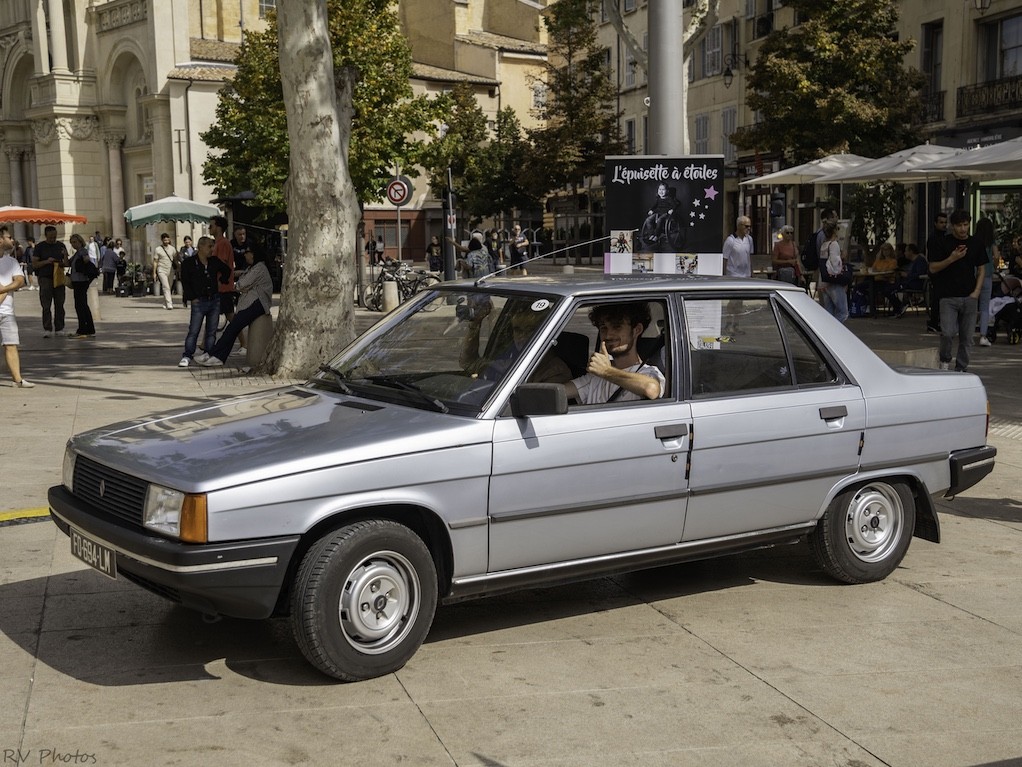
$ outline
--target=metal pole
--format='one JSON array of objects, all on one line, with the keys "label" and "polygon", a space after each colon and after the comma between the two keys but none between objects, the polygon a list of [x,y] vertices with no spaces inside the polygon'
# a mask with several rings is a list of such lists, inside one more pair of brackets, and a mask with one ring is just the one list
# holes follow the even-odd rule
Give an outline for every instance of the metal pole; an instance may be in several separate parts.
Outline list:
[{"label": "metal pole", "polygon": [[[456,237],[456,221],[454,211],[452,183],[452,172],[449,165],[447,171],[446,207],[447,219],[445,223],[449,238],[453,241]],[[455,276],[455,253],[454,246],[445,236],[444,241],[444,280],[452,280]]]},{"label": "metal pole", "polygon": [[650,153],[675,156],[688,154],[686,89],[687,79],[681,42],[684,33],[683,16],[683,0],[656,0],[648,4],[649,54],[649,73]]}]

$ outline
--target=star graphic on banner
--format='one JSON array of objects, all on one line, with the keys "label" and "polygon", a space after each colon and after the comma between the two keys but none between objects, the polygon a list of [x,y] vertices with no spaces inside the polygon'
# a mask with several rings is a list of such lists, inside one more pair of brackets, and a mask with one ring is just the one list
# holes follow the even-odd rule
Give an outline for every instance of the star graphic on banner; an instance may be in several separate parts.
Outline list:
[{"label": "star graphic on banner", "polygon": [[699,216],[700,220],[705,220],[706,216],[702,212]]},{"label": "star graphic on banner", "polygon": [[690,213],[690,217],[694,219],[696,217],[696,213],[697,212],[693,211],[691,212]]},{"label": "star graphic on banner", "polygon": [[697,200],[693,200],[693,207],[697,208],[701,206],[701,200],[695,199]]},{"label": "star graphic on banner", "polygon": [[720,193],[712,186],[704,189],[705,198],[715,201],[715,197]]}]

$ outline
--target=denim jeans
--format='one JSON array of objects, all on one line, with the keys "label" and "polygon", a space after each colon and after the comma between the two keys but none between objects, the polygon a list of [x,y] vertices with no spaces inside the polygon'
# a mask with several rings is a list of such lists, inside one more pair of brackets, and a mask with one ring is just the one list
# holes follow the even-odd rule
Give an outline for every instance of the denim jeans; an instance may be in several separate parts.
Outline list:
[{"label": "denim jeans", "polygon": [[834,283],[824,283],[824,308],[841,322],[846,322],[849,316],[847,292],[847,286]]},{"label": "denim jeans", "polygon": [[256,300],[254,303],[244,309],[237,311],[234,316],[221,335],[215,346],[211,350],[207,348],[209,355],[218,358],[225,363],[239,334],[260,316],[266,313],[260,301]]},{"label": "denim jeans", "polygon": [[988,266],[978,301],[978,314],[979,330],[981,337],[987,334],[989,323],[989,308],[992,290],[992,274],[991,267]]},{"label": "denim jeans", "polygon": [[220,303],[218,294],[207,298],[196,298],[191,301],[189,326],[185,344],[184,356],[191,359],[194,355],[197,347],[198,335],[205,319],[205,326],[204,347],[207,353],[211,351],[215,342],[215,335],[219,317]]},{"label": "denim jeans", "polygon": [[958,333],[958,345],[954,368],[959,371],[967,371],[969,362],[969,348],[972,344],[973,335],[976,325],[978,306],[977,298],[966,297],[944,297],[940,299],[940,315],[941,331],[939,347],[940,361],[950,363],[952,359],[952,347],[955,334]]}]

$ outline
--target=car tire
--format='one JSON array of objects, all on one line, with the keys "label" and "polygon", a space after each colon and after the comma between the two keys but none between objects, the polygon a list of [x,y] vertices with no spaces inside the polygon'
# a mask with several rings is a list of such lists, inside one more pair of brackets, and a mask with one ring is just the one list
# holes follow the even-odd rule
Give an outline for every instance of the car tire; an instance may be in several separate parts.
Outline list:
[{"label": "car tire", "polygon": [[357,681],[384,675],[400,669],[415,653],[427,635],[435,613],[437,601],[437,579],[435,563],[423,541],[407,527],[391,521],[375,519],[358,522],[332,532],[316,542],[303,558],[291,588],[291,626],[296,641],[305,658],[321,672],[344,681]]},{"label": "car tire", "polygon": [[872,481],[843,490],[830,504],[816,528],[809,536],[810,545],[818,564],[833,578],[848,583],[857,584],[880,581],[895,570],[907,552],[914,531],[915,517],[915,504],[911,491],[903,482]]}]

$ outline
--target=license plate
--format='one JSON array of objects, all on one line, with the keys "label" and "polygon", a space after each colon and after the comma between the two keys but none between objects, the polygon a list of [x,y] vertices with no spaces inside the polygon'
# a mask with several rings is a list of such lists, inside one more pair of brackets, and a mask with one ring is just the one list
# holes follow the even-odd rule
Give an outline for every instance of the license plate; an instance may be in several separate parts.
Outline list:
[{"label": "license plate", "polygon": [[69,529],[72,555],[101,573],[115,580],[117,576],[116,567],[116,556],[114,551],[108,547],[90,539],[72,527]]}]

